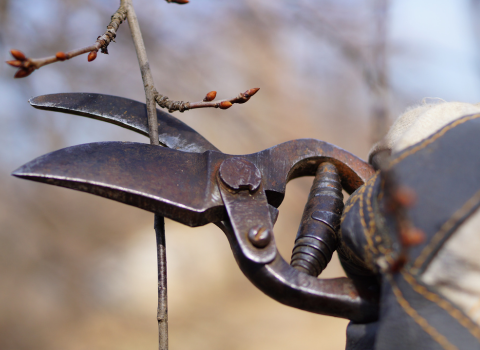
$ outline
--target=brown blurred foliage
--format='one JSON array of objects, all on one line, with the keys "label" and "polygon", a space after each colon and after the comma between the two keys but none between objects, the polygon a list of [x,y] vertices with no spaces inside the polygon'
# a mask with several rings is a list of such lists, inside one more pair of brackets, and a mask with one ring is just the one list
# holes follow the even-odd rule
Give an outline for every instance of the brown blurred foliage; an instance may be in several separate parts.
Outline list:
[{"label": "brown blurred foliage", "polygon": [[[86,194],[24,181],[8,176],[11,171],[37,156],[64,147],[80,143],[111,140],[149,141],[118,127],[76,117],[34,110],[25,102],[30,96],[60,92],[96,92],[143,100],[143,86],[126,22],[120,29],[115,43],[109,46],[109,56],[101,55],[90,64],[84,56],[43,68],[22,80],[12,80],[13,70],[6,65],[0,66],[0,91],[4,98],[0,112],[2,149],[0,153],[0,350],[45,349],[154,349],[157,345],[156,303],[156,272],[153,214]],[[381,1],[227,1],[223,0],[193,1],[187,6],[168,5],[162,1],[138,0],[136,6],[158,91],[172,98],[194,101],[201,100],[207,91],[216,90],[219,98],[227,98],[256,85],[261,91],[246,104],[233,106],[229,111],[201,110],[174,114],[202,134],[225,153],[242,154],[258,151],[291,139],[312,137],[333,143],[363,158],[368,153],[372,131],[371,110],[380,107],[388,118],[388,82],[385,66],[384,12]],[[288,308],[271,300],[253,287],[238,269],[223,234],[214,226],[192,229],[167,221],[167,249],[169,276],[170,343],[172,349],[280,349],[304,348],[343,349],[346,320],[328,318]],[[90,44],[101,34],[118,5],[116,1],[43,0],[1,0],[0,5],[0,46],[5,58],[9,48],[18,48],[31,57],[40,57]],[[275,232],[281,253],[288,260],[312,179],[298,179],[289,184]],[[343,274],[337,261],[333,261],[324,275],[331,277]]]}]

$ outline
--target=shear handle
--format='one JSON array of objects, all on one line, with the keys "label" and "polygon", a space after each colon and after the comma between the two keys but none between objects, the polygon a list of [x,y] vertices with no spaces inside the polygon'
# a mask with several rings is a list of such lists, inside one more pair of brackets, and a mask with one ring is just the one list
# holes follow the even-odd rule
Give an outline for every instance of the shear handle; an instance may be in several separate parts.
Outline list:
[{"label": "shear handle", "polygon": [[[356,322],[369,322],[378,318],[378,293],[367,286],[356,285],[348,278],[321,280],[289,265],[285,262],[276,249],[273,233],[273,219],[269,210],[269,206],[262,182],[261,173],[255,165],[244,158],[237,157],[225,160],[220,166],[217,176],[217,182],[223,202],[227,211],[229,220],[218,225],[226,234],[239,267],[251,282],[269,296],[284,304],[305,310],[326,315],[346,318]],[[335,166],[323,162],[319,167],[318,176],[320,190],[326,190],[321,185],[321,180],[336,172]],[[333,211],[337,216],[342,212],[340,207],[335,209],[339,201],[343,208],[343,201],[335,199],[333,203]],[[312,225],[307,225],[307,230],[303,236],[317,239],[316,232],[308,232]],[[301,253],[312,253],[300,247]],[[332,221],[326,220],[329,225],[336,226]],[[306,212],[310,212],[308,204]]]},{"label": "shear handle", "polygon": [[372,322],[378,319],[379,291],[370,285],[354,282],[349,278],[319,279],[299,271],[288,264],[277,251],[274,260],[268,263],[255,263],[243,255],[230,221],[225,221],[216,225],[222,229],[226,235],[238,265],[244,274],[254,285],[271,298],[285,305],[318,314],[348,319],[356,323],[365,323]]}]

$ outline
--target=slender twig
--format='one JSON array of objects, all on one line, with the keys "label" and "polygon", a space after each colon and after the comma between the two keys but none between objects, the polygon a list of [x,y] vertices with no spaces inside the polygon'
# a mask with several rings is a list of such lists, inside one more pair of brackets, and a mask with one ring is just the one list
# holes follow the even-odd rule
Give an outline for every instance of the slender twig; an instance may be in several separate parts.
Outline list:
[{"label": "slender twig", "polygon": [[158,305],[157,314],[159,337],[159,350],[168,350],[168,310],[167,287],[167,276],[166,253],[165,224],[164,219],[161,215],[155,214],[154,228],[156,233],[158,274]]},{"label": "slender twig", "polygon": [[154,94],[155,100],[160,107],[168,109],[169,112],[178,111],[183,112],[187,110],[201,108],[215,108],[226,109],[230,108],[234,104],[241,104],[246,102],[254,95],[258,92],[259,88],[253,88],[246,91],[231,99],[212,101],[216,96],[216,91],[210,91],[203,100],[204,101],[194,102],[174,101],[169,99],[167,96],[161,95],[158,91],[154,90]]},{"label": "slender twig", "polygon": [[144,43],[137,17],[131,0],[125,0],[127,8],[127,17],[130,29],[135,47],[142,78],[143,79],[146,101],[148,119],[150,143],[154,145],[159,145],[158,132],[158,124],[156,112],[156,107],[154,93],[155,90],[153,78],[150,68]]},{"label": "slender twig", "polygon": [[43,66],[60,61],[64,61],[89,52],[88,61],[93,61],[96,57],[99,49],[103,53],[108,54],[107,48],[111,41],[114,41],[118,29],[121,23],[125,20],[127,15],[126,0],[121,0],[119,9],[111,16],[111,21],[107,27],[107,31],[102,35],[97,38],[96,42],[92,45],[67,52],[57,52],[55,56],[35,59],[33,58],[27,58],[20,50],[11,50],[11,53],[15,60],[6,62],[9,64],[20,69],[15,73],[15,78],[22,78],[28,76],[35,70]]},{"label": "slender twig", "polygon": [[[154,95],[155,88],[152,74],[150,68],[144,43],[137,17],[131,0],[126,0],[127,12],[127,17],[135,48],[144,86],[146,101],[150,141],[151,145],[159,145],[158,130],[158,125],[155,100]],[[156,213],[154,226],[156,231],[157,247],[158,277],[158,302],[157,315],[159,338],[159,350],[168,350],[168,317],[167,284],[167,274],[164,218]]]}]

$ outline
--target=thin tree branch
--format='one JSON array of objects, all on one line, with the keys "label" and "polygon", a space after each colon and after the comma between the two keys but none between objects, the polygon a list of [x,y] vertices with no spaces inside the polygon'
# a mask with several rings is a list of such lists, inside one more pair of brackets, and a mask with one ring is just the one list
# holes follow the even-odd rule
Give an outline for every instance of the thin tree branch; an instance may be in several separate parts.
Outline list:
[{"label": "thin tree branch", "polygon": [[157,102],[160,107],[168,109],[169,113],[176,111],[183,112],[187,110],[201,108],[215,108],[226,109],[230,108],[234,104],[241,104],[247,102],[251,97],[257,93],[260,88],[253,88],[246,91],[231,99],[227,99],[223,100],[213,101],[216,96],[216,91],[210,91],[203,100],[204,101],[194,102],[174,101],[169,99],[167,96],[162,95],[156,90],[154,90],[155,101]]},{"label": "thin tree branch", "polygon": [[[150,141],[151,145],[159,145],[158,130],[158,125],[154,92],[156,92],[154,85],[153,77],[151,72],[142,35],[136,14],[131,0],[126,0],[127,12],[127,17],[135,48],[144,86],[146,101]],[[168,311],[167,288],[167,274],[165,237],[164,218],[156,213],[154,226],[156,231],[157,247],[158,277],[158,302],[157,315],[159,338],[159,350],[168,350]]]},{"label": "thin tree branch", "polygon": [[20,69],[15,73],[15,78],[22,78],[28,76],[35,70],[43,66],[59,61],[64,61],[89,52],[88,61],[93,61],[96,57],[99,49],[103,53],[108,54],[107,48],[111,41],[114,41],[118,29],[121,24],[126,18],[127,15],[126,0],[121,0],[119,9],[111,16],[111,21],[107,27],[107,31],[103,35],[99,36],[94,44],[83,48],[77,49],[67,52],[59,52],[54,56],[43,58],[33,59],[35,58],[27,58],[20,50],[11,50],[11,53],[15,60],[6,62],[9,64]]},{"label": "thin tree branch", "polygon": [[156,233],[158,276],[158,301],[157,316],[159,335],[159,350],[168,350],[168,309],[167,286],[167,276],[166,253],[165,224],[164,219],[161,215],[155,214],[154,227]]},{"label": "thin tree branch", "polygon": [[125,0],[127,8],[127,17],[136,51],[145,91],[148,120],[149,129],[150,143],[154,145],[159,145],[158,132],[158,125],[156,113],[156,107],[154,93],[155,90],[153,78],[150,68],[144,43],[137,17],[131,0]]}]

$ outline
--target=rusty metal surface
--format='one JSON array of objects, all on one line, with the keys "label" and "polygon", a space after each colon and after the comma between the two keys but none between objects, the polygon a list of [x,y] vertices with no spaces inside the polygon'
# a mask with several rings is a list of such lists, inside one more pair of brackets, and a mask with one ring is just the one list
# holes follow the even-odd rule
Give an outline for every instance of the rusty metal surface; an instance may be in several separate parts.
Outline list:
[{"label": "rusty metal surface", "polygon": [[[276,300],[286,305],[312,312],[349,319],[355,322],[368,322],[375,321],[378,317],[378,291],[375,285],[364,285],[358,281],[354,282],[347,278],[327,280],[320,280],[315,277],[319,272],[313,276],[291,266],[285,262],[276,249],[273,237],[273,219],[268,213],[267,199],[261,185],[257,190],[251,191],[247,188],[239,191],[232,191],[218,179],[221,194],[228,212],[229,220],[218,225],[226,233],[238,264],[250,281],[266,294]],[[300,232],[305,233],[301,238],[328,239],[331,246],[329,253],[331,258],[336,245],[335,230],[328,225],[338,228],[335,222],[327,219],[327,224],[319,222],[326,230],[318,232],[311,232],[316,228],[302,222]],[[332,186],[332,182],[336,182],[330,190],[342,192],[337,177],[330,180],[328,177],[336,172],[333,165],[322,162],[317,181],[321,184],[328,182],[327,187]],[[312,209],[329,209],[336,213],[340,213],[344,203],[336,196],[333,201],[322,201]],[[256,234],[265,232],[266,244],[260,246],[256,245]],[[325,186],[314,183],[312,197],[325,190]],[[301,253],[312,253],[304,251],[305,246],[300,246]],[[311,205],[307,205],[307,214],[311,213]]]},{"label": "rusty metal surface", "polygon": [[99,142],[69,147],[40,157],[25,165],[12,174],[15,176],[95,194],[153,212],[191,226],[203,225],[226,217],[221,198],[216,185],[211,183],[208,174],[210,156],[223,158],[223,154],[216,152],[208,152],[203,154],[182,152],[148,144],[125,142]]},{"label": "rusty metal surface", "polygon": [[[273,261],[267,264],[255,264],[238,255],[239,250],[235,248],[235,240],[230,237],[230,243],[238,264],[242,271],[256,287],[275,300],[285,305],[314,313],[343,318],[359,323],[369,323],[378,319],[378,312],[379,292],[376,288],[369,285],[356,284],[348,278],[320,279],[299,271],[292,267],[278,254]],[[232,236],[227,233],[227,237]]]},{"label": "rusty metal surface", "polygon": [[[263,187],[260,187],[256,192],[251,193],[247,190],[241,191],[237,193],[232,193],[221,185],[219,187],[228,215],[233,234],[236,242],[241,252],[242,259],[246,259],[259,264],[265,264],[271,262],[277,254],[275,242],[273,238],[273,223],[270,216],[267,200]],[[266,239],[267,243],[260,248],[258,243],[262,241],[261,236],[257,239],[258,233],[266,233]]]},{"label": "rusty metal surface", "polygon": [[[278,214],[277,207],[283,202],[287,181],[302,176],[314,176],[321,163],[329,162],[337,169],[343,188],[350,194],[374,174],[373,168],[357,157],[331,144],[313,139],[304,139],[287,142],[253,154],[243,155],[228,155],[222,153],[192,129],[165,113],[158,111],[164,143],[178,150],[131,142],[105,142],[74,146],[39,157],[16,170],[13,175],[22,178],[88,192],[141,208],[191,226],[196,226],[214,223],[226,233],[236,259],[243,272],[258,288],[281,303],[312,312],[351,319],[356,322],[369,322],[378,318],[378,291],[346,279],[320,280],[292,267],[284,261],[277,251],[273,234],[273,225]],[[145,104],[112,96],[89,94],[58,94],[38,97],[30,101],[37,108],[60,111],[110,122],[147,135]],[[329,218],[317,218],[312,213],[313,221],[321,223]]]},{"label": "rusty metal surface", "polygon": [[[287,182],[295,178],[305,176],[315,176],[318,165],[322,162],[327,161],[335,165],[338,170],[341,177],[343,187],[348,193],[352,193],[374,174],[374,170],[370,165],[354,155],[330,143],[314,139],[296,139],[298,140],[289,141],[254,154],[244,156],[258,166],[264,178],[271,179],[272,187],[278,193],[285,193],[285,186]],[[272,201],[276,202],[278,199],[278,205],[272,204],[277,207],[283,199],[283,197]]]},{"label": "rusty metal surface", "polygon": [[[125,98],[107,95],[90,93],[61,93],[38,96],[28,100],[32,106],[38,109],[60,112],[86,117],[118,125],[141,134],[148,137],[148,121],[145,103],[140,102]],[[159,128],[159,139],[160,143],[169,148],[183,151],[200,153],[210,150],[219,150],[192,128],[169,114],[157,109],[157,117]]]},{"label": "rusty metal surface", "polygon": [[236,191],[246,189],[251,192],[257,190],[261,183],[262,178],[259,169],[252,163],[244,158],[234,157],[225,160],[221,165],[219,171],[219,176],[223,183],[231,190]]},{"label": "rusty metal surface", "polygon": [[[227,218],[215,177],[221,163],[228,158],[239,157],[208,150],[203,154],[182,152],[152,145],[129,142],[102,142],[75,146],[56,151],[40,157],[28,163],[15,171],[14,176],[74,189],[95,194],[144,209],[164,216],[190,226],[200,226],[208,223],[221,221]],[[354,190],[373,174],[367,164],[347,152],[325,142],[311,139],[304,139],[287,142],[257,153],[241,157],[252,162],[260,170],[269,204],[279,207],[285,195],[286,184],[290,179],[301,176],[314,175],[319,163],[326,160],[338,165],[344,187]]]},{"label": "rusty metal surface", "polygon": [[338,241],[337,233],[339,228],[341,216],[344,207],[342,189],[336,168],[332,164],[325,162],[320,165],[312,185],[308,199],[304,211],[292,253],[291,262],[291,266],[312,276],[317,277],[325,269],[337,247]]}]

